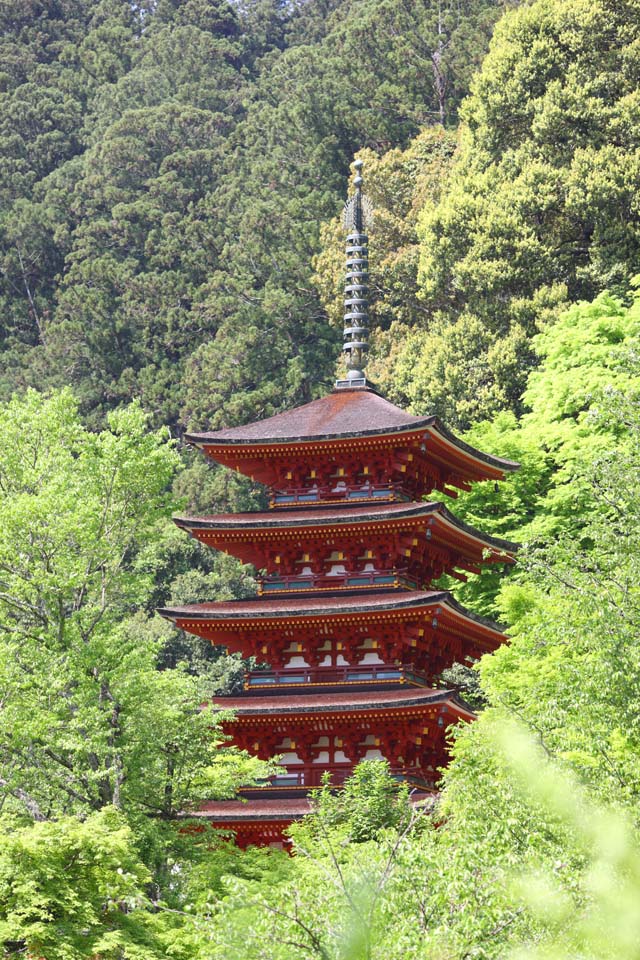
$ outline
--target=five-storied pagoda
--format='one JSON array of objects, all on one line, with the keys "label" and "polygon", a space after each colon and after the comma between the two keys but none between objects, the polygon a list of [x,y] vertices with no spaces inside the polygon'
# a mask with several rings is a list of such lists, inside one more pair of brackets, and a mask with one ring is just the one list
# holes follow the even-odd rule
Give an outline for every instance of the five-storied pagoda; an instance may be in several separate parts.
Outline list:
[{"label": "five-storied pagoda", "polygon": [[474,716],[456,692],[438,685],[442,671],[455,662],[470,663],[504,641],[497,626],[463,608],[435,582],[445,573],[464,580],[464,571],[478,572],[481,564],[511,562],[515,545],[489,537],[457,520],[432,492],[455,496],[475,481],[501,479],[518,465],[480,452],[455,437],[434,417],[411,416],[383,398],[368,383],[363,372],[368,338],[368,201],[362,192],[361,162],[356,162],[355,193],[346,205],[347,253],[344,346],[348,373],[328,395],[290,411],[248,425],[187,436],[213,460],[269,486],[272,508],[265,512],[178,518],[176,523],[205,544],[253,564],[259,573],[259,596],[248,600],[205,603],[160,611],[183,629],[255,660],[262,668],[248,673],[242,696],[215,698],[219,706],[233,710],[235,718],[225,726],[235,744],[264,759],[279,755],[282,772],[264,787],[245,790],[243,800],[211,802],[200,813],[214,825],[235,831],[239,845],[280,843],[289,824],[309,811],[308,794],[328,771],[339,786],[362,758],[387,758],[395,775],[415,786],[418,796],[432,790],[447,759],[446,736],[449,725]]}]

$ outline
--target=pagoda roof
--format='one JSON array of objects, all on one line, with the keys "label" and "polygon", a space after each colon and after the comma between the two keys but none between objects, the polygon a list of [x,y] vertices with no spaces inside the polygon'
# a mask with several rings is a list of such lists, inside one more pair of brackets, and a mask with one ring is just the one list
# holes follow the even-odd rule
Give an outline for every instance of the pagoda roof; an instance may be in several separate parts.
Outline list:
[{"label": "pagoda roof", "polygon": [[340,388],[325,396],[298,407],[259,421],[209,432],[187,433],[186,439],[199,447],[241,445],[256,446],[368,437],[426,431],[434,432],[467,455],[503,473],[517,470],[520,465],[512,461],[486,454],[474,448],[455,436],[434,416],[421,417],[407,413],[381,396],[369,387],[357,388]]},{"label": "pagoda roof", "polygon": [[[312,805],[308,796],[291,798],[253,798],[246,800],[223,800],[204,803],[194,812],[184,814],[184,816],[210,820],[214,823],[243,825],[249,823],[272,822],[283,821],[287,823],[301,818],[312,811]],[[422,788],[413,790],[410,796],[411,803],[415,806],[434,800],[436,794],[434,790]]]},{"label": "pagoda roof", "polygon": [[509,554],[517,552],[518,544],[488,535],[457,519],[440,501],[427,502],[397,502],[368,505],[327,505],[310,508],[288,509],[207,516],[174,517],[174,522],[180,527],[192,532],[200,530],[214,533],[237,532],[284,531],[301,529],[307,531],[311,528],[345,526],[353,524],[376,524],[425,518],[433,514],[454,532],[465,534],[475,540]]},{"label": "pagoda roof", "polygon": [[475,715],[453,690],[448,689],[398,688],[389,690],[365,691],[354,691],[348,688],[340,692],[322,693],[315,692],[284,697],[268,698],[258,696],[214,697],[211,702],[213,706],[233,711],[236,723],[246,717],[273,715],[278,716],[288,715],[307,716],[313,714],[357,714],[365,711],[427,707],[441,705],[451,709],[457,716],[473,719]]},{"label": "pagoda roof", "polygon": [[323,618],[398,612],[414,612],[437,606],[446,607],[456,615],[502,636],[502,628],[492,621],[465,608],[455,600],[449,591],[410,591],[399,593],[382,592],[338,593],[327,595],[297,596],[293,605],[291,598],[253,597],[241,600],[217,601],[178,607],[161,608],[158,612],[167,619],[180,620],[230,621],[281,620],[293,621],[319,617]]},{"label": "pagoda roof", "polygon": [[327,439],[339,436],[357,436],[390,433],[433,425],[435,417],[417,417],[402,410],[369,388],[346,389],[342,388],[301,406],[249,424],[208,432],[186,434],[187,440],[196,443],[276,443],[282,441],[299,441]]},{"label": "pagoda roof", "polygon": [[[347,626],[357,631],[387,629],[391,624],[401,645],[414,637],[413,631],[417,631],[417,639],[424,637],[424,649],[430,649],[431,631],[438,629],[447,649],[449,659],[479,658],[483,653],[495,650],[504,642],[505,636],[500,625],[463,607],[446,591],[340,590],[316,594],[300,593],[293,602],[290,597],[267,595],[241,600],[211,602],[159,609],[160,614],[189,632],[244,655],[257,655],[261,644],[272,642],[273,637],[291,636],[292,632],[299,638],[311,634],[320,638],[328,628],[341,633]],[[455,637],[455,645],[450,644],[451,637]]]},{"label": "pagoda roof", "polygon": [[307,797],[297,797],[295,798],[272,798],[244,800],[231,800],[213,801],[201,805],[196,812],[186,815],[223,822],[252,821],[278,821],[283,820],[287,822],[300,818],[311,811],[311,803]]}]

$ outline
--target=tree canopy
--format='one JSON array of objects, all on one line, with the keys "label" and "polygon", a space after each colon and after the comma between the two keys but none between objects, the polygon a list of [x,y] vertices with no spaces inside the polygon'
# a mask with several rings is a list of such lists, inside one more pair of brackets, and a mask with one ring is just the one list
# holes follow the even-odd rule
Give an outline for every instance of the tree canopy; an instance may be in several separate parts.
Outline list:
[{"label": "tree canopy", "polygon": [[[0,953],[54,960],[567,960],[638,960],[640,732],[637,718],[640,533],[638,114],[640,0],[241,0],[162,0],[134,5],[120,0],[6,0],[0,10],[0,796]],[[215,428],[254,421],[325,392],[334,378],[343,306],[343,235],[338,221],[352,158],[365,159],[366,189],[376,209],[371,237],[371,377],[389,398],[421,415],[437,414],[469,444],[523,465],[505,483],[478,483],[451,506],[457,517],[484,531],[522,544],[515,571],[492,568],[462,584],[442,581],[464,605],[503,622],[510,641],[471,669],[458,663],[439,680],[470,698],[480,718],[454,730],[439,793],[418,798],[380,761],[363,761],[338,793],[328,781],[313,795],[311,814],[291,829],[288,851],[239,847],[196,815],[203,801],[234,797],[240,785],[261,785],[274,769],[229,745],[209,697],[241,688],[245,663],[206,642],[187,637],[153,612],[161,605],[253,596],[256,571],[187,539],[169,520],[174,508],[204,513],[265,509],[265,490],[247,479],[209,464],[181,441],[186,428]]]},{"label": "tree canopy", "polygon": [[[638,263],[638,129],[636,124],[638,11],[637,2],[538,0],[506,14],[496,28],[489,51],[462,110],[461,147],[448,186],[436,208],[426,205],[421,223],[420,285],[426,303],[440,314],[431,351],[424,340],[411,343],[405,366],[416,349],[425,355],[423,371],[407,375],[425,403],[446,404],[463,424],[506,406],[520,410],[519,402],[533,358],[529,338],[562,304],[592,297],[606,289],[624,295]],[[447,366],[474,385],[468,393],[443,373]],[[465,401],[457,411],[455,397],[462,392]]]}]

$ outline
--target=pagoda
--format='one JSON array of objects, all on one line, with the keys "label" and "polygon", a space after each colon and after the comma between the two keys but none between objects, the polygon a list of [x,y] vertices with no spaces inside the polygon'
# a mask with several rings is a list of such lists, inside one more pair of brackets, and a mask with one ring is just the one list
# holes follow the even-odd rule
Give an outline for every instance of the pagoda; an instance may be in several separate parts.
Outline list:
[{"label": "pagoda", "polygon": [[236,746],[264,759],[277,757],[281,772],[262,787],[244,790],[239,800],[212,802],[197,813],[215,825],[235,832],[237,844],[281,844],[288,826],[309,811],[309,792],[320,785],[326,772],[337,789],[363,758],[386,758],[395,777],[409,782],[418,798],[434,790],[447,757],[447,731],[452,723],[474,719],[471,707],[441,681],[442,672],[456,662],[470,664],[505,640],[498,626],[463,608],[437,583],[444,574],[463,580],[486,564],[512,563],[516,545],[484,534],[460,521],[444,505],[439,495],[453,497],[476,481],[499,481],[519,465],[475,450],[449,432],[436,417],[411,416],[379,395],[363,374],[368,341],[368,224],[371,206],[362,191],[361,161],[356,162],[355,192],[345,207],[347,250],[344,347],[348,372],[328,395],[297,408],[244,426],[186,435],[208,457],[269,487],[270,510],[229,515],[178,517],[175,523],[201,542],[255,566],[259,585],[256,598],[165,608],[160,612],[182,629],[256,661],[257,667],[247,673],[242,695],[215,698],[215,705],[234,712],[224,727]]}]

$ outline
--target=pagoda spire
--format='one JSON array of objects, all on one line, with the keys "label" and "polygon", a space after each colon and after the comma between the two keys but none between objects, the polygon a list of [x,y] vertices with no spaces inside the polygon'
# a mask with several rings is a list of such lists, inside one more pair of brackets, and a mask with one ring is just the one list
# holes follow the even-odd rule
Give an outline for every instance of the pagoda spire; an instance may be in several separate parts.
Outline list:
[{"label": "pagoda spire", "polygon": [[354,180],[355,192],[344,206],[343,224],[347,233],[344,330],[344,352],[347,369],[346,379],[336,381],[336,388],[366,386],[365,368],[369,334],[368,296],[369,286],[368,261],[368,236],[366,232],[373,223],[371,200],[362,192],[363,179],[362,175],[363,161],[359,159],[354,164],[356,172]]}]

